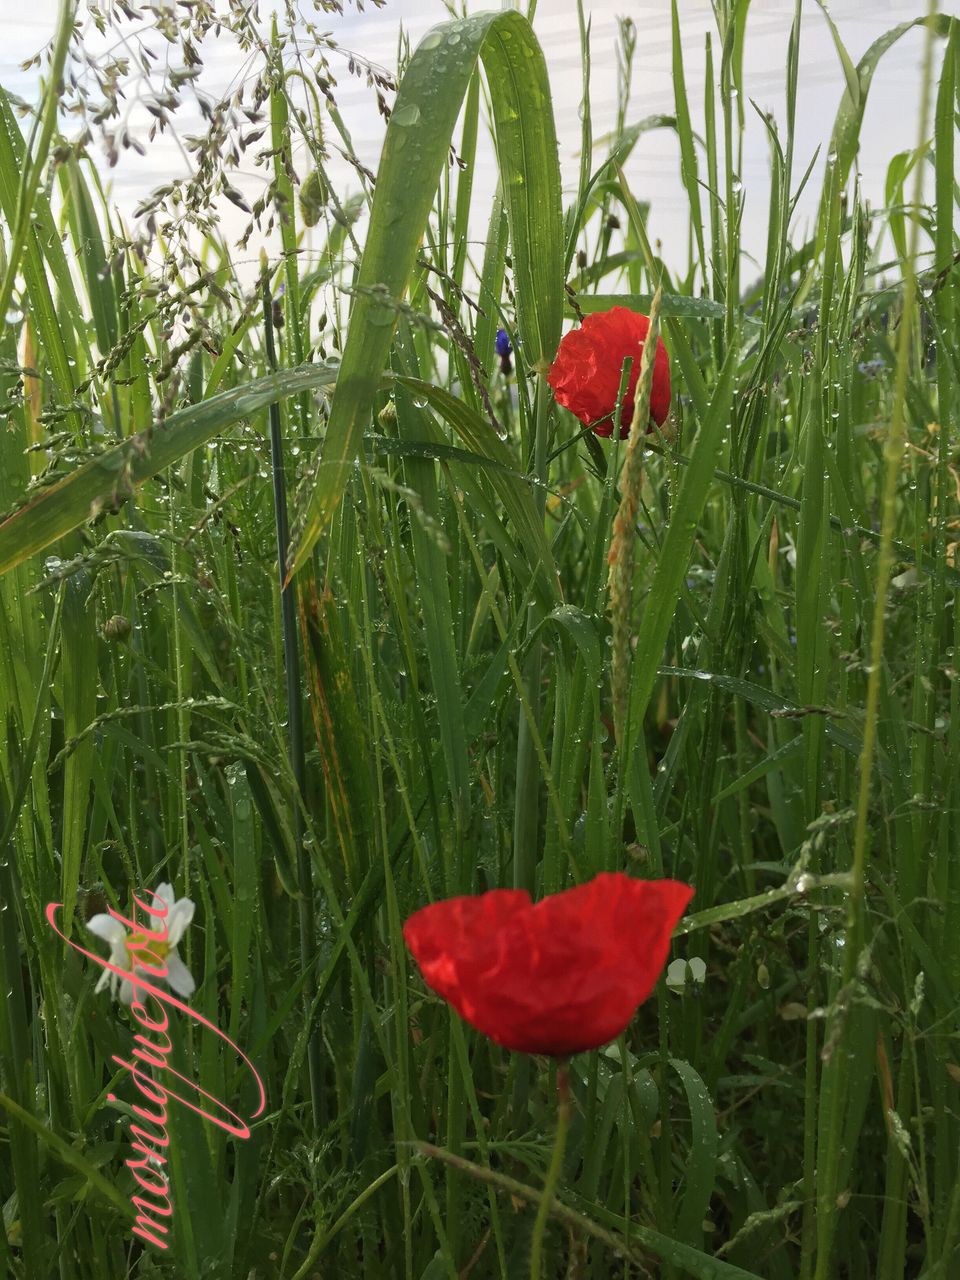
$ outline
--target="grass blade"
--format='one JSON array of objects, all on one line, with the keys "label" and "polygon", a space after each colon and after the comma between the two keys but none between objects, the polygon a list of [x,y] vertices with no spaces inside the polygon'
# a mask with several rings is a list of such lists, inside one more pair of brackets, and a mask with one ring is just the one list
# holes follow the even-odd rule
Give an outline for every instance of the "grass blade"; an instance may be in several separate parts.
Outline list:
[{"label": "grass blade", "polygon": [[[498,105],[495,121],[503,193],[510,229],[520,335],[529,368],[551,359],[559,341],[562,318],[562,233],[559,168],[549,87],[542,52],[527,21],[515,12],[481,14],[435,27],[421,41],[404,74],[386,133],[370,221],[342,363],[317,478],[290,565],[291,573],[302,565],[337,506],[356,457],[380,375],[386,363],[399,314],[459,112],[478,58],[483,60],[492,96]],[[417,171],[418,182],[410,183],[410,171]]]}]

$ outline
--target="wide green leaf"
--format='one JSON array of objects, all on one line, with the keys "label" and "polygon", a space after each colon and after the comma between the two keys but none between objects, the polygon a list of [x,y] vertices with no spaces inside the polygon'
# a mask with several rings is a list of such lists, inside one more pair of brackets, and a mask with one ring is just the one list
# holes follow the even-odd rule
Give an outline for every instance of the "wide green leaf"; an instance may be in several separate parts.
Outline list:
[{"label": "wide green leaf", "polygon": [[495,111],[496,146],[505,208],[509,224],[519,333],[528,367],[551,359],[559,341],[563,315],[563,245],[560,177],[551,100],[543,54],[527,20],[516,12],[482,13],[436,26],[423,37],[403,76],[385,136],[366,243],[356,286],[341,372],[333,402],[316,483],[290,564],[291,573],[303,564],[337,506],[357,456],[379,379],[386,363],[398,317],[468,85],[479,58],[483,62]]}]

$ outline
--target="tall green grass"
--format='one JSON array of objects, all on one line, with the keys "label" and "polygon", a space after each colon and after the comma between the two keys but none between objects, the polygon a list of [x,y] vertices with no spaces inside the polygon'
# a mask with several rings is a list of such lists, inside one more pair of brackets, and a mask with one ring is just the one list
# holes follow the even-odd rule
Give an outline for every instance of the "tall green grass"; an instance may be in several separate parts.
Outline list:
[{"label": "tall green grass", "polygon": [[[58,93],[76,14],[65,0],[42,103],[25,124],[0,90],[0,406],[0,704],[4,709],[0,833],[0,1271],[17,1278],[522,1276],[555,1121],[549,1064],[509,1055],[472,1032],[423,986],[403,947],[401,920],[428,899],[513,884],[551,893],[607,869],[689,880],[698,891],[674,955],[705,962],[705,978],[661,987],[617,1043],[572,1061],[573,1116],[545,1247],[548,1276],[948,1280],[960,1267],[960,826],[958,250],[956,132],[960,110],[960,23],[933,12],[892,29],[855,65],[834,32],[847,87],[829,137],[816,223],[807,242],[792,240],[793,210],[810,173],[794,145],[803,28],[829,15],[798,0],[785,55],[786,115],[766,121],[772,174],[764,272],[747,286],[742,275],[740,166],[750,95],[747,0],[717,0],[703,109],[688,100],[680,37],[683,5],[673,4],[674,115],[651,117],[630,74],[636,31],[621,23],[618,130],[594,146],[589,111],[592,41],[582,8],[584,151],[576,190],[561,187],[550,87],[534,26],[513,10],[450,20],[405,54],[373,193],[350,200],[324,172],[330,136],[350,146],[334,100],[305,80],[291,31],[229,20],[260,61],[263,160],[283,252],[245,292],[229,246],[213,233],[189,255],[174,235],[162,280],[119,226],[90,157],[59,138]],[[110,1063],[132,1034],[128,1015],[92,990],[97,975],[46,926],[44,905],[64,902],[65,929],[84,946],[89,916],[167,878],[199,904],[184,956],[200,983],[191,1004],[247,1052],[267,1086],[268,1107],[245,1142],[172,1108],[173,1246],[162,1256],[131,1243],[123,1076]],[[649,438],[636,534],[624,736],[614,745],[606,564],[624,454],[556,408],[543,377],[567,319],[621,302],[645,310],[657,288],[676,387],[670,435]],[[861,123],[885,51],[923,23],[927,69],[916,96],[917,150],[890,158],[884,208],[867,207],[855,173]],[[690,208],[690,263],[671,273],[648,240],[648,193],[628,186],[629,156],[651,127],[673,131]],[[178,1029],[178,1068],[247,1115],[253,1084],[215,1041]],[[477,209],[471,162],[484,129],[494,130],[500,182],[490,209]],[[291,555],[278,565],[276,466],[282,467],[291,509]],[[500,373],[492,346],[498,326],[513,338],[515,374]],[[207,182],[235,195],[226,150]]]}]

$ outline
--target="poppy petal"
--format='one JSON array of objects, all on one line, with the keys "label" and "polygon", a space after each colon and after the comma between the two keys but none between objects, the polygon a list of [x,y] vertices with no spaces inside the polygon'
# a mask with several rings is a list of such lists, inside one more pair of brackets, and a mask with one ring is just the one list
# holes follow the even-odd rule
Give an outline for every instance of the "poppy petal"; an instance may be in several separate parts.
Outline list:
[{"label": "poppy petal", "polygon": [[465,1020],[504,1047],[526,1052],[563,1055],[600,1046],[624,1031],[638,1006],[650,995],[667,959],[671,934],[694,890],[676,881],[640,881],[620,873],[602,873],[586,884],[547,897],[534,905],[523,891],[502,890],[435,903],[410,916],[404,927],[404,937],[429,986],[449,1002]]},{"label": "poppy petal", "polygon": [[[642,349],[649,327],[648,317],[623,307],[614,307],[607,311],[590,313],[579,327],[565,334],[546,378],[556,399],[585,425],[592,426],[598,435],[609,436],[613,428],[608,418],[615,408],[624,360],[629,356],[632,362],[627,389],[621,408],[621,437],[627,436],[633,415],[635,390],[639,378]],[[649,416],[661,426],[668,416],[671,396],[669,357],[662,340],[658,338],[655,354]],[[608,421],[595,425],[603,417]]]}]

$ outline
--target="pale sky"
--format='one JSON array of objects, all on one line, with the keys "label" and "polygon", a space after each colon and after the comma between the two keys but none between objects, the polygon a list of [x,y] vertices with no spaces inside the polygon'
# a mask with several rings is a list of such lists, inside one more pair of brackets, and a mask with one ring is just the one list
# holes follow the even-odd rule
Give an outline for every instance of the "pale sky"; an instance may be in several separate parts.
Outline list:
[{"label": "pale sky", "polygon": [[[616,15],[631,15],[639,29],[629,121],[674,110],[670,63],[670,6],[666,0],[587,0],[592,20],[592,106],[595,138],[601,137],[613,124],[616,100]],[[916,146],[923,31],[915,29],[882,59],[869,96],[859,161],[867,193],[874,203],[882,202],[885,170],[894,153]],[[569,197],[578,175],[580,60],[575,0],[539,0],[534,26],[546,54],[553,93],[565,193]],[[819,144],[824,151],[845,84],[827,24],[814,0],[805,0],[801,55],[796,166],[799,177]],[[660,130],[641,139],[625,170],[636,198],[652,202],[650,228],[672,266],[683,266],[686,252],[686,200],[679,178],[679,154],[675,135]],[[307,2],[302,10],[330,31],[343,46],[393,71],[400,22],[414,45],[428,28],[448,16],[440,0],[389,0],[385,8],[328,16],[320,23]],[[752,0],[745,55],[746,94],[764,111],[772,111],[783,129],[786,46],[794,0]],[[33,0],[25,17],[21,0],[0,0],[0,83],[29,100],[36,95],[35,72],[24,74],[17,66],[51,36],[57,0]],[[884,31],[924,10],[924,0],[832,0],[831,13],[855,62]],[[109,176],[114,201],[126,217],[152,188],[183,169],[184,160],[169,134],[152,145],[144,158],[129,153]],[[749,107],[742,179],[746,195],[743,231],[745,247],[759,255],[765,242],[768,154],[764,130]],[[375,171],[382,139],[381,121],[369,91],[347,73],[344,58],[336,96],[361,161]],[[679,0],[688,90],[696,129],[702,119],[705,32],[714,30],[710,0]],[[225,40],[204,49],[205,74],[200,83],[216,95],[247,73],[235,50]],[[484,228],[497,175],[491,147],[479,153],[474,191],[478,233]],[[815,208],[819,185],[816,173],[797,212],[800,232]],[[340,193],[358,186],[352,169],[336,161],[332,169]],[[236,184],[254,196],[262,189],[263,177],[252,165]],[[240,230],[244,219],[227,208],[226,226]],[[183,132],[199,130],[199,118],[183,114]],[[955,3],[941,0],[940,11],[959,12]],[[495,5],[470,2],[470,12]]]}]

